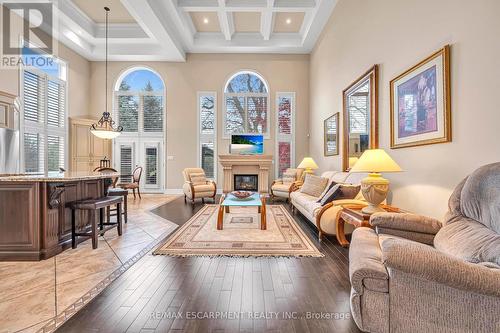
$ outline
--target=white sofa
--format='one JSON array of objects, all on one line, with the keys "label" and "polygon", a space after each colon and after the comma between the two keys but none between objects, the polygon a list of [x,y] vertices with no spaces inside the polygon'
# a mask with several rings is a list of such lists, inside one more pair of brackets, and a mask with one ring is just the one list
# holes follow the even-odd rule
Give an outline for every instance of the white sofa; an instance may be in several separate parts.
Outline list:
[{"label": "white sofa", "polygon": [[[303,193],[298,190],[290,193],[291,204],[293,208],[299,211],[312,223],[317,227],[319,240],[321,241],[324,234],[331,235],[336,235],[336,223],[343,205],[359,205],[364,206],[368,205],[361,192],[353,199],[345,200],[336,200],[323,206],[317,202],[319,198]],[[352,173],[336,171],[327,171],[320,176],[329,179],[329,184],[333,181],[340,183],[344,183],[356,185],[360,184],[361,180],[368,175],[364,173]],[[346,234],[352,232],[352,227],[346,223],[345,230]]]}]

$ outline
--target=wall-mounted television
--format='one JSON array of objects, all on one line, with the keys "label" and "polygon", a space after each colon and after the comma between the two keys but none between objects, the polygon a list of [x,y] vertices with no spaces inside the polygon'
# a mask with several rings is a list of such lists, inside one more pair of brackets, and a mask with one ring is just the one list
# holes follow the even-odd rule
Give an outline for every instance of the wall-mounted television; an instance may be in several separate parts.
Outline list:
[{"label": "wall-mounted television", "polygon": [[230,153],[233,154],[248,155],[263,154],[263,135],[237,134],[239,135],[232,135],[231,138]]}]

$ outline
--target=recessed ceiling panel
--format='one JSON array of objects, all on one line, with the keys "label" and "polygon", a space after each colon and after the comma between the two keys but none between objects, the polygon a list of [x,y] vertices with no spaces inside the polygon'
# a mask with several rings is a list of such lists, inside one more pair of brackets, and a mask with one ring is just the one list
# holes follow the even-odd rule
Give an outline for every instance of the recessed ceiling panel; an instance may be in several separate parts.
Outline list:
[{"label": "recessed ceiling panel", "polygon": [[120,0],[71,0],[74,4],[92,20],[97,23],[105,23],[105,14],[104,7],[106,6],[110,8],[109,19],[109,23],[134,23],[136,22],[127,10],[122,4]]},{"label": "recessed ceiling panel", "polygon": [[197,32],[221,32],[219,21],[216,12],[190,12],[191,18]]},{"label": "recessed ceiling panel", "polygon": [[285,32],[286,33],[298,33],[302,26],[304,18],[305,12],[279,12],[275,14],[274,23],[274,32],[281,33]]},{"label": "recessed ceiling panel", "polygon": [[233,12],[233,18],[234,22],[235,32],[260,32],[261,12]]}]

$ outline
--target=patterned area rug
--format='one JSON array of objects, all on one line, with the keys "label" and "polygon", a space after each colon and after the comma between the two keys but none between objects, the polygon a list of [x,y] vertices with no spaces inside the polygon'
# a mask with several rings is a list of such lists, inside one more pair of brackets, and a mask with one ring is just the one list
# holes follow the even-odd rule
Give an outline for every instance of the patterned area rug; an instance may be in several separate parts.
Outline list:
[{"label": "patterned area rug", "polygon": [[267,205],[267,230],[260,230],[260,218],[255,207],[231,207],[231,212],[224,214],[224,230],[216,230],[218,205],[206,205],[188,221],[161,246],[156,249],[153,254],[177,256],[255,256],[320,257],[324,256],[312,243],[286,210],[280,205]]}]

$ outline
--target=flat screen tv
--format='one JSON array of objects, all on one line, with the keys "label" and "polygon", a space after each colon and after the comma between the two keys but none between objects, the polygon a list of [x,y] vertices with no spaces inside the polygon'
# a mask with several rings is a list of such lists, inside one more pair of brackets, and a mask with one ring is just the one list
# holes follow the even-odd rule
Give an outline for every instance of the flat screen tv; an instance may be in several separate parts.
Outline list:
[{"label": "flat screen tv", "polygon": [[263,154],[263,135],[246,135],[242,134],[240,135],[232,135],[231,137],[230,154],[250,155]]}]

